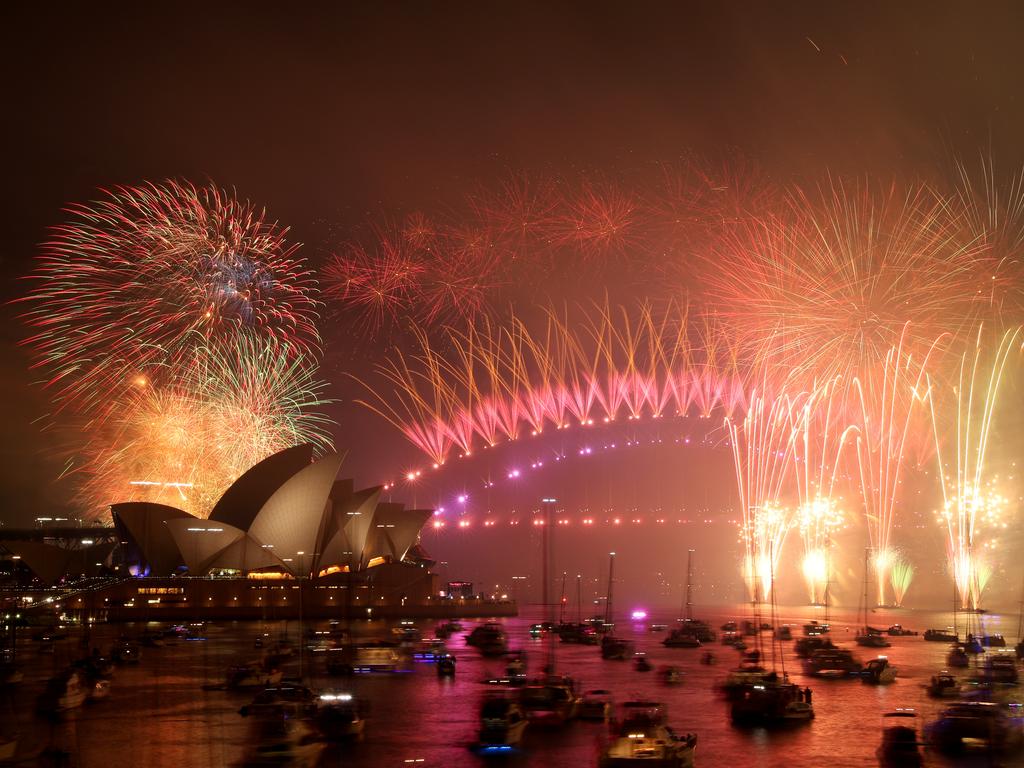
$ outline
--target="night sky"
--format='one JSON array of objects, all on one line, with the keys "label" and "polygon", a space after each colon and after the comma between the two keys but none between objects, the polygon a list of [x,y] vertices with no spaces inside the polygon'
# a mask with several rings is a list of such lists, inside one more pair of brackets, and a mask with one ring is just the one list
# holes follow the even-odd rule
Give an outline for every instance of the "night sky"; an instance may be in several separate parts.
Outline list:
[{"label": "night sky", "polygon": [[[942,174],[952,156],[990,153],[1001,166],[1021,164],[1024,115],[1019,49],[1024,10],[1018,3],[400,3],[228,4],[38,4],[4,8],[6,237],[0,256],[4,300],[23,296],[37,245],[68,202],[93,199],[97,187],[173,178],[215,182],[265,206],[318,265],[340,235],[383,213],[450,206],[469,190],[509,173],[611,172],[640,178],[690,152],[714,158],[747,157],[782,182],[808,174]],[[0,398],[5,437],[0,472],[0,522],[25,525],[38,515],[69,510],[68,488],[53,482],[62,467],[57,444],[37,423],[49,409],[18,340],[26,333],[8,302],[2,316]],[[417,456],[389,427],[353,404],[340,374],[366,364],[374,352],[345,325],[325,315],[323,376],[334,383],[335,444],[350,451],[345,470],[370,485]],[[619,497],[583,479],[584,503],[659,504],[648,489],[675,455],[665,450],[632,459]],[[712,472],[723,481],[687,505],[691,511],[728,504],[729,456],[708,451],[687,472]],[[454,577],[506,578],[487,569],[487,556],[436,542],[441,555],[465,559]],[[612,539],[599,542],[567,567],[596,570]],[[679,546],[659,543],[678,583]],[[645,439],[674,440],[688,429],[683,426]],[[734,542],[734,531],[723,529],[703,540]]]}]

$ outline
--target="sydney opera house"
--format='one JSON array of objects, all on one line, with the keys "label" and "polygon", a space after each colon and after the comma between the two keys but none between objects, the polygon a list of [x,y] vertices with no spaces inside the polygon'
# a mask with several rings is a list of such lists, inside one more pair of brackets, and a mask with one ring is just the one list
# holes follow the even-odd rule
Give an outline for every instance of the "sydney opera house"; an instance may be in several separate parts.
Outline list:
[{"label": "sydney opera house", "polygon": [[331,453],[314,461],[312,446],[304,445],[283,450],[252,467],[226,490],[205,520],[167,505],[145,502],[118,503],[110,506],[115,532],[113,545],[95,545],[85,549],[28,541],[0,541],[1,546],[43,580],[53,582],[80,566],[88,576],[88,567],[114,562],[124,577],[111,579],[102,587],[69,597],[67,608],[100,613],[111,619],[145,619],[229,616],[233,618],[286,618],[303,610],[308,617],[435,615],[463,612],[439,595],[431,561],[417,541],[422,527],[430,518],[433,510],[406,509],[402,504],[381,500],[383,487],[356,490],[351,480],[337,479],[343,456]]}]

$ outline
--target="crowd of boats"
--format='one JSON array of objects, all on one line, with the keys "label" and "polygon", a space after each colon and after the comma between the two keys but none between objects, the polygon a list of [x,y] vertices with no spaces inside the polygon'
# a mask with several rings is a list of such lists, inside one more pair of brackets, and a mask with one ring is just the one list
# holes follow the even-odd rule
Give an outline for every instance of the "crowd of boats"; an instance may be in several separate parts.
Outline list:
[{"label": "crowd of boats", "polygon": [[[511,648],[503,624],[487,621],[467,628],[454,621],[434,624],[431,637],[410,620],[394,626],[386,639],[356,641],[340,623],[303,633],[299,643],[261,633],[253,642],[252,659],[225,667],[222,681],[207,683],[207,689],[251,694],[251,700],[238,711],[251,725],[250,749],[244,765],[314,765],[327,744],[363,739],[369,704],[355,696],[343,679],[360,674],[403,674],[419,663],[431,664],[438,677],[455,676],[460,646],[500,662],[501,673],[483,680],[478,727],[468,746],[482,756],[519,752],[529,728],[557,729],[575,720],[600,722],[600,766],[656,765],[677,768],[694,765],[698,734],[671,728],[665,702],[635,696],[619,703],[609,689],[582,690],[574,679],[557,668],[557,645],[589,645],[603,661],[629,663],[636,674],[652,673],[666,686],[682,684],[686,677],[683,664],[653,665],[646,652],[618,634],[605,615],[578,621],[541,622],[530,626],[533,648]],[[778,728],[808,724],[816,717],[811,685],[793,682],[785,660],[795,657],[803,678],[888,685],[897,681],[900,672],[886,654],[860,661],[853,649],[836,644],[828,622],[812,621],[799,625],[754,620],[728,621],[715,628],[688,613],[671,626],[651,625],[652,640],[672,649],[693,649],[692,661],[712,665],[738,659],[719,676],[716,686],[727,703],[729,718],[736,727]],[[915,711],[903,707],[886,713],[878,757],[882,766],[920,766],[922,746],[952,754],[975,750],[999,756],[1024,746],[1024,713],[1002,695],[1018,684],[1018,663],[1024,656],[1024,642],[1011,649],[1000,635],[929,629],[923,633],[924,642],[949,642],[948,669],[936,671],[925,687],[930,697],[947,701],[939,716],[919,729]],[[120,637],[104,651],[92,646],[50,679],[35,702],[38,715],[55,718],[108,697],[118,667],[138,664],[149,651],[171,643],[205,641],[208,628],[196,623]],[[853,636],[857,647],[875,650],[890,648],[892,639],[918,635],[897,624],[883,630],[864,625]],[[15,644],[9,642],[0,653],[0,684],[10,688],[22,682]],[[35,634],[38,652],[46,655],[64,635],[59,629]],[[305,670],[341,679],[331,688],[316,690],[306,684]],[[14,756],[17,743],[0,739],[0,761]],[[285,677],[285,668],[293,668],[299,654],[299,676]],[[535,655],[542,657],[539,670],[531,672],[529,663]],[[969,659],[967,668],[958,663],[961,653]]]}]

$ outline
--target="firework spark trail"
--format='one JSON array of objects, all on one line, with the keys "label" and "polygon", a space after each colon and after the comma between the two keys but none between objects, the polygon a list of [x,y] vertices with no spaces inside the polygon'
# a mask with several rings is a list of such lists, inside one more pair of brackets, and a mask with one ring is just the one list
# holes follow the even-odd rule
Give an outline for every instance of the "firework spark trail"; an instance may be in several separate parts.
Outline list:
[{"label": "firework spark trail", "polygon": [[855,425],[845,425],[840,420],[844,411],[843,404],[836,399],[843,394],[840,379],[834,378],[816,389],[804,404],[798,415],[798,431],[794,465],[799,506],[796,515],[797,524],[804,544],[804,561],[802,569],[811,603],[824,601],[829,579],[831,536],[844,525],[843,512],[835,495],[836,482],[843,450],[857,430]]},{"label": "firework spark trail", "polygon": [[906,594],[913,579],[915,569],[912,564],[902,558],[895,559],[891,568],[891,585],[893,590],[894,602],[897,607],[901,607]]},{"label": "firework spark trail", "polygon": [[944,467],[939,446],[940,425],[934,397],[932,401],[932,423],[936,441],[939,473],[944,502],[940,517],[947,526],[949,563],[962,603],[977,606],[983,588],[980,553],[975,548],[983,528],[993,531],[1006,524],[1000,519],[1007,502],[992,486],[986,463],[990,434],[1001,384],[1009,358],[1019,349],[1024,333],[1020,327],[1005,331],[992,352],[984,333],[984,327],[978,327],[973,348],[962,355],[956,384],[950,398],[940,401],[950,411],[956,450],[955,470]]},{"label": "firework spark trail", "polygon": [[897,344],[916,354],[923,355],[942,332],[957,332],[971,324],[979,312],[978,292],[989,288],[988,260],[972,235],[964,235],[962,209],[927,185],[876,188],[832,183],[812,193],[798,188],[786,194],[787,211],[723,231],[723,238],[707,257],[707,281],[712,300],[722,306],[722,315],[768,365],[802,373],[805,383],[840,375],[848,383],[881,365],[889,349]]},{"label": "firework spark trail", "polygon": [[101,516],[109,503],[132,500],[168,503],[200,516],[207,514],[223,491],[250,466],[284,448],[311,441],[319,449],[329,448],[328,421],[315,410],[326,402],[321,398],[322,384],[315,379],[315,366],[266,340],[247,335],[224,343],[197,342],[194,361],[172,385],[140,386],[131,397],[120,398],[114,412],[101,429],[91,429],[79,473],[82,503],[90,517]]},{"label": "firework spark trail", "polygon": [[362,382],[371,397],[358,401],[393,424],[436,465],[442,465],[456,447],[464,455],[471,453],[477,437],[490,447],[502,439],[515,440],[523,433],[539,434],[550,424],[561,430],[571,425],[571,417],[584,426],[599,420],[611,421],[623,414],[632,419],[647,414],[657,418],[674,408],[675,414],[684,415],[696,406],[703,417],[720,408],[728,415],[747,402],[738,364],[726,340],[707,335],[712,326],[696,327],[705,340],[695,346],[686,336],[693,331],[685,306],[656,317],[650,307],[642,306],[634,320],[625,309],[613,312],[606,304],[574,325],[551,311],[541,333],[534,333],[518,318],[502,329],[485,320],[465,331],[451,330],[442,350],[432,344],[427,330],[415,330],[420,352],[410,356],[398,351],[378,371],[394,394],[370,382]]},{"label": "firework spark trail", "polygon": [[97,202],[69,207],[67,223],[53,229],[31,277],[37,284],[23,301],[31,307],[21,316],[34,332],[26,341],[49,378],[48,386],[59,408],[96,417],[106,410],[111,398],[129,389],[139,377],[152,379],[189,360],[197,337],[217,341],[242,333],[255,333],[301,355],[317,351],[315,281],[294,247],[285,242],[286,230],[266,221],[263,212],[214,186],[200,187],[171,181],[135,187],[116,187]]},{"label": "firework spark trail", "polygon": [[780,503],[783,485],[793,459],[799,431],[793,414],[801,408],[806,395],[792,396],[783,392],[770,399],[759,393],[753,393],[744,421],[739,425],[729,416],[724,422],[732,449],[742,520],[741,534],[744,545],[743,574],[751,600],[764,600],[768,597],[786,537],[792,525],[792,512]]},{"label": "firework spark trail", "polygon": [[879,605],[885,605],[885,586],[894,556],[891,546],[891,538],[898,507],[898,496],[908,437],[915,405],[929,397],[928,368],[945,334],[935,339],[922,356],[918,357],[904,346],[905,334],[901,334],[898,343],[887,352],[883,366],[873,374],[881,380],[875,384],[861,377],[855,378],[854,387],[859,408],[859,430],[856,443],[861,492],[874,559]]}]

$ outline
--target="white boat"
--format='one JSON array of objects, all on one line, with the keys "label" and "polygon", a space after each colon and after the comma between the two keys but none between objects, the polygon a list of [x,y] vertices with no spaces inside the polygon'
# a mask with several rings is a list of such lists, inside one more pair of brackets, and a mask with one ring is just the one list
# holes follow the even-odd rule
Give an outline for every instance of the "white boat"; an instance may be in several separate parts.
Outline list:
[{"label": "white boat", "polygon": [[329,741],[362,741],[365,729],[365,721],[358,700],[349,693],[341,692],[322,692],[316,702],[315,722],[323,738]]},{"label": "white boat", "polygon": [[88,699],[90,702],[108,698],[110,691],[110,681],[106,679],[99,679],[92,682],[88,692]]},{"label": "white boat", "polygon": [[510,752],[518,748],[529,722],[517,701],[503,697],[486,698],[481,707],[478,740],[474,746],[474,750],[483,754]]},{"label": "white boat", "polygon": [[862,682],[866,683],[879,685],[890,684],[896,681],[897,673],[897,669],[889,661],[887,657],[880,656],[876,658],[869,660],[860,673]]},{"label": "white boat", "polygon": [[658,766],[662,768],[693,768],[697,737],[693,734],[677,736],[667,724],[664,706],[660,703],[648,701],[632,701],[623,705],[612,740],[603,752],[600,762],[601,768],[626,768],[630,766]]},{"label": "white boat", "polygon": [[49,714],[59,714],[80,707],[85,701],[89,692],[81,674],[75,670],[67,670],[48,681],[46,688],[39,698],[39,710]]}]

